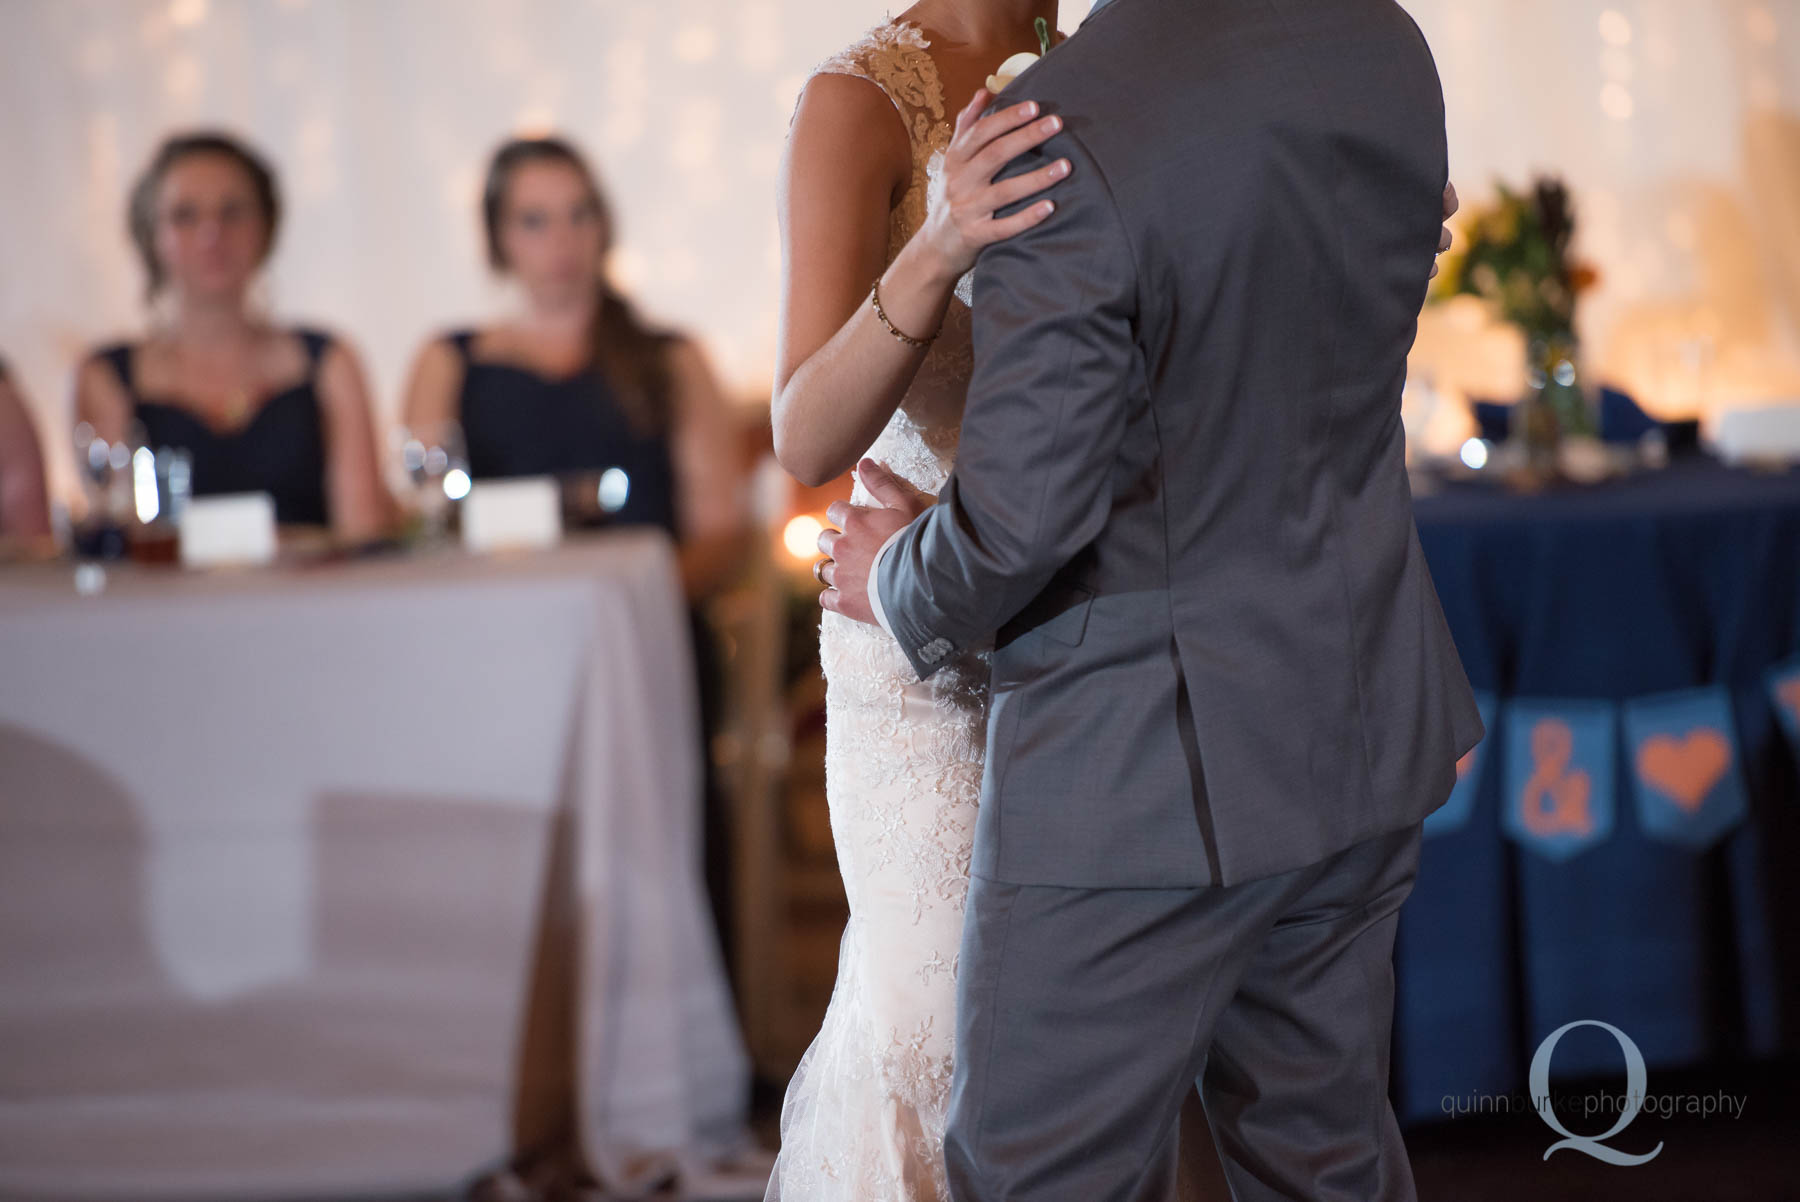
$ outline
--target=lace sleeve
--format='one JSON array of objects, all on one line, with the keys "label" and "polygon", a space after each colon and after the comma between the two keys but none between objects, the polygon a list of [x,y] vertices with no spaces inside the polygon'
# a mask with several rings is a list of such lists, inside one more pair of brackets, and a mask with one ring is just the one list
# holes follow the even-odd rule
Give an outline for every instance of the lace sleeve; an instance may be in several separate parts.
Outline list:
[{"label": "lace sleeve", "polygon": [[868,80],[882,90],[906,124],[910,140],[916,147],[932,121],[943,119],[943,102],[934,64],[929,55],[929,44],[919,29],[902,23],[880,26],[853,45],[818,65],[812,75],[837,74]]}]

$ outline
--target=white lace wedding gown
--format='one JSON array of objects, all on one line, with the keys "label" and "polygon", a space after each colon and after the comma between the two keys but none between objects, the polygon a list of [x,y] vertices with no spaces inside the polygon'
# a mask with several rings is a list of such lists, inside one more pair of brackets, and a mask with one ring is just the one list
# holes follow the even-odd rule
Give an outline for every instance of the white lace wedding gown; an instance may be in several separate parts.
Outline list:
[{"label": "white lace wedding gown", "polygon": [[[836,984],[821,1030],[795,1072],[782,1110],[780,1154],[766,1196],[781,1202],[937,1202],[948,1198],[942,1148],[951,1081],[957,961],[985,743],[988,665],[984,651],[969,654],[921,682],[896,644],[880,629],[824,612],[821,625],[821,658],[827,682],[826,784],[833,835],[851,914],[842,939]],[[941,83],[922,32],[909,24],[888,24],[821,66],[819,71],[869,79],[889,96],[910,132],[913,181],[890,219],[889,260],[924,222],[929,186],[952,132]],[[949,477],[973,363],[966,278],[942,330],[897,411],[867,454],[933,495]],[[852,501],[873,503],[859,483]]]}]

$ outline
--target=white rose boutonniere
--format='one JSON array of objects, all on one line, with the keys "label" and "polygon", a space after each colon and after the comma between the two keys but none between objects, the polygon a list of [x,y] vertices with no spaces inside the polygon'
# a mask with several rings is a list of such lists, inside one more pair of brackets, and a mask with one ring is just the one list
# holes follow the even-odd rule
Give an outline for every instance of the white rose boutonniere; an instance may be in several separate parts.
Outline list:
[{"label": "white rose boutonniere", "polygon": [[1040,54],[1024,52],[1011,56],[1002,63],[994,74],[989,76],[986,82],[987,89],[998,96],[1015,78],[1027,70],[1050,50],[1050,38],[1048,22],[1041,16],[1033,23],[1040,43]]}]

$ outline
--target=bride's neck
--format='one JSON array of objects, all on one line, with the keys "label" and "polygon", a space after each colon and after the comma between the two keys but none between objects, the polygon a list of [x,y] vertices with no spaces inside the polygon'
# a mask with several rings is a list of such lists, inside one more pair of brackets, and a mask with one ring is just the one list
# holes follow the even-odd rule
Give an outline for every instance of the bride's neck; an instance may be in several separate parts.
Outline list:
[{"label": "bride's neck", "polygon": [[1044,18],[1052,30],[1056,30],[1057,0],[922,0],[912,11],[918,22],[954,43],[981,47],[1012,46],[1036,49],[1035,19]]}]

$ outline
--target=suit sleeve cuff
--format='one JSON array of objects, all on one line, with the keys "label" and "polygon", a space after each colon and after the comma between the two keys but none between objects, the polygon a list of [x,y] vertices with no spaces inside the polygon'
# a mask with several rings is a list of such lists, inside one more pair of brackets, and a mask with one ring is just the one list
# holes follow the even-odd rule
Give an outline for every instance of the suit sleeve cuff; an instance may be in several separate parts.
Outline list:
[{"label": "suit sleeve cuff", "polygon": [[887,538],[878,550],[871,564],[867,587],[867,592],[870,606],[879,625],[891,637],[895,637],[881,600],[879,592],[879,579],[882,562],[888,551],[908,527],[903,527]]}]

